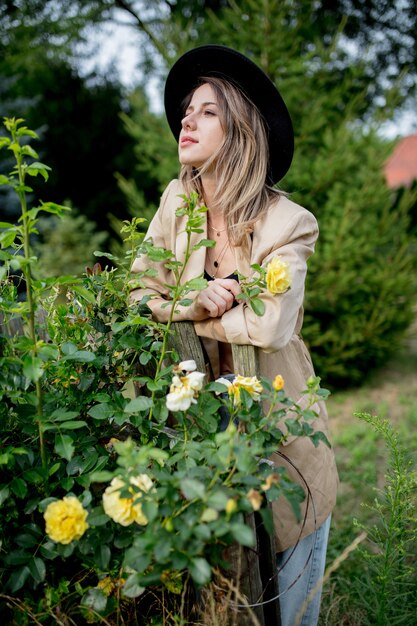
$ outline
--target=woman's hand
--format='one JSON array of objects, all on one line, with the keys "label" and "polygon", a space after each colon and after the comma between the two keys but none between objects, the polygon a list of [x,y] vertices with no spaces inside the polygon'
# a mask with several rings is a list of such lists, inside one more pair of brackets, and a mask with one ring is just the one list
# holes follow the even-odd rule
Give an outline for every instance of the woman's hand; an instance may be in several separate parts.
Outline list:
[{"label": "woman's hand", "polygon": [[[173,316],[173,321],[182,321],[186,320],[197,321],[220,317],[227,311],[232,308],[235,298],[241,291],[238,281],[231,279],[215,279],[208,282],[207,288],[199,292],[192,304],[188,306],[177,305],[176,310]],[[149,300],[148,305],[152,312],[153,319],[160,322],[167,323],[171,315],[172,306],[166,306],[166,300],[157,297]]]},{"label": "woman's hand", "polygon": [[189,314],[188,319],[195,321],[201,321],[209,317],[214,318],[221,317],[227,311],[232,308],[235,298],[241,291],[238,281],[231,279],[223,279],[219,278],[208,282],[207,288],[199,292],[194,302],[189,308]]}]

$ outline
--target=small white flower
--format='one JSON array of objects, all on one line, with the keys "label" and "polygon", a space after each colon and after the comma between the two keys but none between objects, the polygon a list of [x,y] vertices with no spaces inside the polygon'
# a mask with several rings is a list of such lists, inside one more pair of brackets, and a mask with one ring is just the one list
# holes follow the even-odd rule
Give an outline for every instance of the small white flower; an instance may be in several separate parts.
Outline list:
[{"label": "small white flower", "polygon": [[[232,385],[232,382],[229,380],[223,377],[221,377],[217,379],[216,378],[215,382],[224,385],[228,388]],[[215,392],[217,396],[218,395],[224,392]]]},{"label": "small white flower", "polygon": [[194,372],[197,368],[197,366],[194,360],[187,360],[180,362],[177,366],[179,370],[187,372]]},{"label": "small white flower", "polygon": [[[196,398],[203,385],[205,374],[197,371],[190,371],[187,375],[182,376],[177,373],[181,370],[174,369],[174,373],[169,393],[166,398],[166,406],[171,411],[187,410],[191,405],[196,403]],[[190,361],[187,363],[194,363],[194,361]]]},{"label": "small white flower", "polygon": [[204,373],[193,371],[194,372],[190,372],[186,378],[188,379],[188,385],[195,391],[199,391],[202,389],[205,375]]},{"label": "small white flower", "polygon": [[178,387],[172,386],[170,392],[166,398],[166,405],[169,411],[185,411],[190,407],[192,403],[196,403],[196,400],[194,398],[194,391],[191,387],[187,387],[183,385]]}]

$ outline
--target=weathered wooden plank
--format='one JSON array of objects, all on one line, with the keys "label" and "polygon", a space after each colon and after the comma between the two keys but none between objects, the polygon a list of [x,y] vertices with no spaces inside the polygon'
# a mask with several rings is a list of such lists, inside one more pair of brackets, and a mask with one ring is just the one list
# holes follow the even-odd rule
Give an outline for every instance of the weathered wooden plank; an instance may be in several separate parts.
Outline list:
[{"label": "weathered wooden plank", "polygon": [[205,360],[200,340],[195,331],[193,323],[190,321],[185,321],[183,322],[176,322],[172,324],[172,332],[169,337],[168,342],[169,349],[175,349],[180,356],[181,360],[193,359],[196,363],[198,372],[206,372]]},{"label": "weathered wooden plank", "polygon": [[248,345],[242,345],[232,344],[232,353],[235,373],[244,376],[259,376],[260,372],[258,350],[254,346]]},{"label": "weathered wooden plank", "polygon": [[263,592],[261,600],[263,603],[263,609],[265,624],[273,626],[281,626],[280,607],[278,597],[279,592],[277,568],[276,557],[276,547],[274,534],[270,535],[267,531],[264,525],[260,514],[256,511],[255,519],[259,561]]},{"label": "weathered wooden plank", "polygon": [[[244,599],[249,605],[258,603],[263,591],[259,557],[257,546],[254,548],[246,548],[238,544],[234,544],[226,550],[225,557],[229,565],[225,573],[229,576],[239,591],[235,609],[238,613],[237,623],[241,626],[254,626],[253,614],[261,626],[272,626],[273,622],[265,623],[263,607],[259,606],[251,608],[244,608]],[[254,532],[257,541],[254,513],[246,516],[245,522]]]}]

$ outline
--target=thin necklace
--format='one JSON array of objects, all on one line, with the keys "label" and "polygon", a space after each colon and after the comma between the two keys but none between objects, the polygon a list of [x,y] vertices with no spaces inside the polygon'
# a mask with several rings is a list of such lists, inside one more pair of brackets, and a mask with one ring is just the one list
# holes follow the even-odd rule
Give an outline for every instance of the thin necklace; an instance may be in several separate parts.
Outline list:
[{"label": "thin necklace", "polygon": [[209,229],[210,229],[216,233],[217,237],[220,237],[221,233],[226,231],[226,227],[222,229],[219,229],[212,226],[211,225],[207,219],[207,224]]},{"label": "thin necklace", "polygon": [[222,260],[230,244],[229,240],[227,240],[220,252],[218,258],[213,261],[213,265],[215,269],[215,271],[212,275],[213,279],[217,276],[218,270]]}]

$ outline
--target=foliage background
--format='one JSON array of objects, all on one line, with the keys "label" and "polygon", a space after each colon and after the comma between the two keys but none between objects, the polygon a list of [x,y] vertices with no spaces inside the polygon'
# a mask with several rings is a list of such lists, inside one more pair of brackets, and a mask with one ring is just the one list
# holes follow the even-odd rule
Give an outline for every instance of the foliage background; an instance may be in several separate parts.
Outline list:
[{"label": "foliage background", "polygon": [[[288,3],[276,0],[229,2],[225,0],[162,2],[95,0],[62,3],[15,0],[2,5],[0,22],[7,35],[1,45],[0,78],[2,113],[22,117],[41,134],[40,154],[46,153],[53,170],[50,181],[51,200],[69,203],[102,232],[107,232],[106,247],[118,248],[118,223],[133,214],[151,219],[164,186],[177,174],[176,148],[162,113],[156,113],[148,88],[152,84],[162,94],[164,76],[175,58],[188,48],[208,42],[229,45],[249,54],[274,80],[282,92],[293,117],[297,148],[292,169],[281,184],[294,200],[310,209],[318,218],[322,233],[308,275],[304,336],[313,355],[317,371],[330,387],[356,385],[366,374],[387,361],[413,319],[416,289],[415,220],[416,189],[400,194],[386,188],[382,168],[395,143],[383,138],[380,125],[412,107],[416,97],[415,13],[412,2],[313,2],[309,0]],[[82,74],[82,66],[95,52],[89,37],[96,27],[110,34],[115,23],[123,24],[140,48],[138,71],[129,88],[122,86],[114,67],[103,73]],[[68,230],[54,235],[55,242],[79,256]],[[16,207],[9,195],[1,197],[2,214],[16,215]],[[39,244],[45,243],[43,256],[48,256],[49,238],[45,230]]]}]

